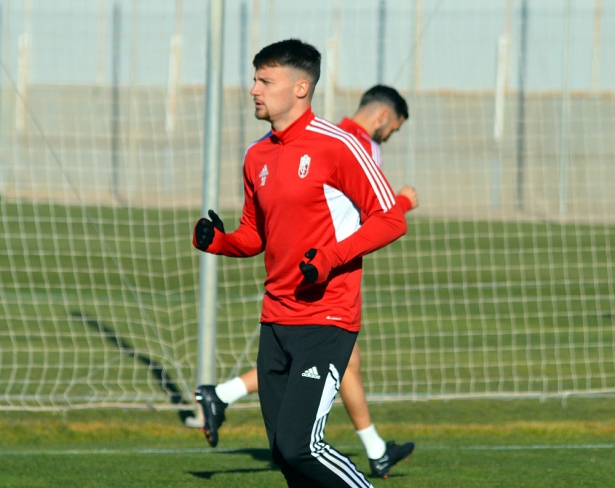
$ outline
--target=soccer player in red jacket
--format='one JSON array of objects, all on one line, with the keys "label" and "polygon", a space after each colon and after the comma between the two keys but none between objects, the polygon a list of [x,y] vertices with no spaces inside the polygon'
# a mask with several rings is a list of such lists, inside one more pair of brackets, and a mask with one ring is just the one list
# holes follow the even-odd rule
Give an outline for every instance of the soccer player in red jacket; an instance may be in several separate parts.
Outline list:
[{"label": "soccer player in red jacket", "polygon": [[[355,343],[348,366],[341,383],[340,392],[343,402],[368,456],[372,475],[386,478],[394,465],[411,454],[415,445],[411,442],[399,445],[393,441],[386,442],[381,438],[372,422],[364,391],[360,367],[360,351],[358,343]],[[381,85],[376,85],[365,92],[360,99],[359,107],[351,118],[344,117],[338,126],[356,137],[380,168],[381,158],[380,144],[387,141],[391,135],[397,131],[409,116],[407,104],[401,95],[393,88]],[[215,448],[218,440],[218,429],[225,419],[224,411],[227,407],[244,396],[258,391],[257,369],[254,368],[240,376],[217,385],[200,385],[196,391],[196,396],[208,418],[205,426],[201,420],[192,417],[187,420],[187,425],[204,428],[207,441]],[[405,185],[397,194],[397,199],[405,213],[418,206],[417,194],[412,187]]]},{"label": "soccer player in red jacket", "polygon": [[356,138],[311,113],[311,99],[320,74],[320,55],[314,47],[292,38],[265,47],[254,57],[255,81],[251,94],[254,100],[256,117],[270,122],[272,131],[247,149],[244,162],[244,206],[239,228],[227,235],[218,216],[210,210],[210,220],[202,217],[195,226],[193,244],[202,251],[237,257],[252,256],[264,251],[266,275],[257,363],[261,408],[274,462],[280,467],[289,487],[371,487],[370,483],[348,458],[323,441],[325,424],[360,329],[361,295],[361,257],[385,246],[407,232],[403,212],[383,174]]}]

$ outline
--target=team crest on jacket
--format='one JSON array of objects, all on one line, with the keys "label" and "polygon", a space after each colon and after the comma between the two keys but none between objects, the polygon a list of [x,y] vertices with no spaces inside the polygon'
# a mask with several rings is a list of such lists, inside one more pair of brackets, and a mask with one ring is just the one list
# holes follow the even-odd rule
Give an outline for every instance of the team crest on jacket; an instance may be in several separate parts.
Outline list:
[{"label": "team crest on jacket", "polygon": [[299,164],[298,174],[300,178],[304,178],[308,175],[310,164],[311,159],[307,154],[303,156],[302,156],[300,160],[300,166]]},{"label": "team crest on jacket", "polygon": [[267,165],[264,165],[259,175],[260,180],[261,178],[261,183],[260,185],[261,187],[265,185],[267,176],[269,175]]}]

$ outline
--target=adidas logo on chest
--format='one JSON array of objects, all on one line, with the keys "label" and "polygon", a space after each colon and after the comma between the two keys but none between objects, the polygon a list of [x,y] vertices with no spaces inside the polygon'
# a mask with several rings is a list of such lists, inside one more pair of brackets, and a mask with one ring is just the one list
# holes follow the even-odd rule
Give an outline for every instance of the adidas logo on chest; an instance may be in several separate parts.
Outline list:
[{"label": "adidas logo on chest", "polygon": [[260,186],[263,187],[266,183],[267,177],[269,174],[269,172],[266,163],[259,174],[259,179],[260,177],[261,182]]}]

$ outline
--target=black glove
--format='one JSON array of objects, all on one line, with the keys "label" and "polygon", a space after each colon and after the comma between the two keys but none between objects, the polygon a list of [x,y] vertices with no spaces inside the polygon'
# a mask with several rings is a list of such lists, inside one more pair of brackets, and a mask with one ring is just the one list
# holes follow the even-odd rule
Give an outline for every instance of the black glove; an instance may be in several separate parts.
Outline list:
[{"label": "black glove", "polygon": [[[301,271],[308,282],[313,284],[317,281],[318,277],[318,269],[312,264],[301,261],[299,265]],[[309,259],[313,259],[316,256],[317,250],[313,248],[306,252],[304,256]]]},{"label": "black glove", "polygon": [[201,218],[197,223],[194,230],[196,243],[199,249],[205,250],[212,243],[214,236],[214,228],[225,234],[223,223],[217,214],[212,209],[207,212],[211,220],[211,221],[206,218]]}]

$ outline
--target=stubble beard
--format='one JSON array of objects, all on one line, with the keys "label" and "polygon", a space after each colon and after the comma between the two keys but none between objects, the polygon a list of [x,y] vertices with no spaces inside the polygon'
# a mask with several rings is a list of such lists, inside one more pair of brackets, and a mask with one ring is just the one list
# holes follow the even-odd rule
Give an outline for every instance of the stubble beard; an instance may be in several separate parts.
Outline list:
[{"label": "stubble beard", "polygon": [[269,113],[266,108],[262,107],[260,108],[256,108],[254,114],[256,119],[269,121],[270,117]]},{"label": "stubble beard", "polygon": [[384,137],[384,132],[383,128],[379,128],[374,131],[374,132],[371,138],[375,142],[379,144],[383,143]]}]

